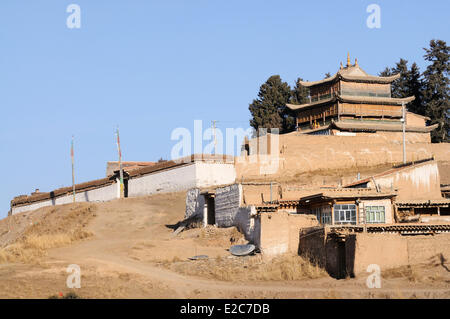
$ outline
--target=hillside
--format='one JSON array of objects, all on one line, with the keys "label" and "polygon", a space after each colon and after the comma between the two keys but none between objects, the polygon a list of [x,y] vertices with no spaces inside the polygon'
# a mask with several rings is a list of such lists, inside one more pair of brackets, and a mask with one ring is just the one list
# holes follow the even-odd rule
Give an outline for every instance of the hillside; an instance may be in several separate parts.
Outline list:
[{"label": "hillside", "polygon": [[[71,291],[66,286],[66,267],[70,264],[78,264],[81,269],[81,288],[74,291],[83,298],[244,298],[308,298],[403,297],[420,296],[433,298],[450,296],[450,275],[441,265],[434,264],[422,269],[402,269],[390,273],[380,289],[375,292],[365,286],[365,277],[338,281],[331,278],[319,268],[304,261],[299,256],[285,256],[270,261],[264,260],[259,255],[243,258],[231,257],[227,250],[232,244],[246,242],[235,228],[219,229],[214,227],[189,229],[173,237],[174,226],[184,217],[185,193],[175,193],[137,198],[130,198],[102,203],[77,203],[45,208],[0,220],[0,298],[46,298],[50,296]],[[210,259],[194,261],[187,259],[195,255],[208,255]]]}]

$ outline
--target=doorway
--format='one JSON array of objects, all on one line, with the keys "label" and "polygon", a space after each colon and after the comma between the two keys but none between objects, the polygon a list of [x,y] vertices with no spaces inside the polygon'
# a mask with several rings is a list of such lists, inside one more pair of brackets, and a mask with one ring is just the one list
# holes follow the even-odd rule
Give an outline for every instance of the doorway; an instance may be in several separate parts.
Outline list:
[{"label": "doorway", "polygon": [[215,200],[214,195],[207,195],[205,199],[206,199],[207,207],[207,224],[210,225],[214,225],[215,223]]},{"label": "doorway", "polygon": [[337,246],[338,244],[338,275],[338,279],[344,279],[347,277],[346,260],[346,248],[345,241],[338,241]]}]

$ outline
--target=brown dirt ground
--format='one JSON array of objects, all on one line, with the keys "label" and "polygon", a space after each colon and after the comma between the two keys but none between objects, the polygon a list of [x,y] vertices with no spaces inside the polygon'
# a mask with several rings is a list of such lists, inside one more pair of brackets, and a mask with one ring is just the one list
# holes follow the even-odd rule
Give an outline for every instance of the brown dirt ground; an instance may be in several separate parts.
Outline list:
[{"label": "brown dirt ground", "polygon": [[[17,260],[0,260],[0,298],[45,298],[57,294],[71,291],[66,285],[67,276],[66,269],[69,264],[78,264],[81,269],[81,289],[73,289],[82,298],[450,298],[450,271],[447,266],[439,263],[392,270],[382,273],[382,289],[369,289],[366,285],[367,274],[361,274],[352,279],[334,280],[317,267],[307,263],[297,256],[286,256],[267,261],[257,255],[244,258],[231,257],[227,249],[233,244],[246,242],[234,228],[222,229],[211,227],[204,229],[193,228],[184,231],[177,236],[172,235],[173,230],[170,226],[176,224],[184,215],[185,192],[136,198],[131,198],[96,204],[80,203],[44,208],[31,212],[16,215],[0,221],[0,253],[12,245],[16,245]],[[39,250],[33,259],[21,260],[20,249]],[[187,259],[195,255],[208,255],[210,259],[193,261]],[[69,241],[51,242],[56,235],[69,237]],[[30,237],[35,240],[31,246]]]}]

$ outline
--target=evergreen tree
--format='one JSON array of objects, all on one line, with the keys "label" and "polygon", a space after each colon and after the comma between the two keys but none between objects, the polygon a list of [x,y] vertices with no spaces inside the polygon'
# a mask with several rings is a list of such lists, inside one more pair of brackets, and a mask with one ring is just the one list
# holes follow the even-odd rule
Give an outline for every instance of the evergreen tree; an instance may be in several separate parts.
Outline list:
[{"label": "evergreen tree", "polygon": [[409,93],[408,82],[409,82],[408,75],[409,77],[408,68],[408,61],[401,58],[399,62],[397,62],[395,67],[391,70],[392,74],[396,74],[399,73],[400,75],[399,79],[395,80],[391,85],[391,96],[394,98],[400,98],[407,97]]},{"label": "evergreen tree", "polygon": [[425,115],[426,113],[424,102],[424,98],[423,94],[424,88],[424,82],[421,74],[419,68],[415,62],[411,66],[410,70],[408,72],[407,81],[407,85],[408,89],[406,93],[409,96],[414,96],[416,99],[408,104],[408,108],[411,112],[422,115]]},{"label": "evergreen tree", "polygon": [[385,67],[387,68],[378,74],[385,77],[394,75],[399,73],[400,77],[391,84],[391,96],[394,98],[402,98],[411,96],[415,96],[415,100],[408,104],[408,110],[417,114],[425,115],[425,111],[423,99],[423,93],[424,83],[421,76],[420,71],[416,63],[412,64],[410,69],[408,69],[408,61],[401,58],[399,62],[397,62],[395,67],[391,68]]},{"label": "evergreen tree", "polygon": [[250,125],[257,130],[260,128],[267,128],[269,132],[273,128],[279,128],[279,132],[282,133],[288,132],[294,128],[294,123],[295,121],[285,103],[289,103],[291,95],[291,88],[287,83],[282,81],[279,75],[273,75],[261,86],[258,94],[258,98],[253,100],[253,101],[249,106],[249,110],[252,116],[250,121]]},{"label": "evergreen tree", "polygon": [[388,67],[386,67],[383,71],[379,73],[379,76],[383,77],[387,77],[393,75],[391,69]]},{"label": "evergreen tree", "polygon": [[293,89],[291,93],[290,103],[299,105],[300,104],[305,104],[309,102],[309,89],[301,85],[302,78],[298,78]]},{"label": "evergreen tree", "polygon": [[423,48],[427,52],[424,56],[425,60],[429,61],[430,63],[424,73],[425,83],[424,98],[426,105],[426,115],[431,118],[431,124],[439,124],[438,128],[432,132],[432,142],[449,142],[449,131],[450,127],[449,122],[450,113],[449,98],[449,78],[448,78],[450,66],[449,57],[449,46],[447,46],[446,42],[441,40],[431,40],[429,48]]}]

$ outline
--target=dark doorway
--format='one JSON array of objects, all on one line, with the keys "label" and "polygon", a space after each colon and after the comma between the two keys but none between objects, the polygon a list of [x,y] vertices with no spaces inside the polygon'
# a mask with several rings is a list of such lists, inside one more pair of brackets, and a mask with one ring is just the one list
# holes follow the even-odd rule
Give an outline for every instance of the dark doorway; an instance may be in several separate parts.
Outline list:
[{"label": "dark doorway", "polygon": [[338,244],[338,279],[343,279],[347,277],[346,262],[346,248],[345,241],[340,241],[336,244]]},{"label": "dark doorway", "polygon": [[215,201],[213,196],[208,196],[206,197],[207,207],[207,224],[212,225],[216,224],[215,223]]},{"label": "dark doorway", "polygon": [[128,179],[124,179],[124,197],[127,198],[128,196]]}]

